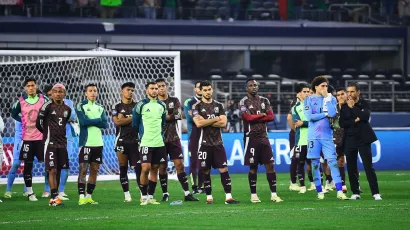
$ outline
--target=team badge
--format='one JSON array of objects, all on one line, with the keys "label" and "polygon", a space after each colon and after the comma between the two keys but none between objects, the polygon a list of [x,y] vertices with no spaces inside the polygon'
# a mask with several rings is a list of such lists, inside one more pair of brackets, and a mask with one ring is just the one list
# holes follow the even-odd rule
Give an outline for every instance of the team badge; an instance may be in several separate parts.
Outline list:
[{"label": "team badge", "polygon": [[66,118],[68,116],[68,112],[66,111],[64,111],[63,116]]},{"label": "team badge", "polygon": [[215,113],[219,113],[219,107],[214,107],[214,111]]},{"label": "team badge", "polygon": [[241,107],[241,111],[244,112],[247,110],[246,106],[244,105],[242,106]]},{"label": "team badge", "polygon": [[261,109],[265,109],[265,103],[261,103]]},{"label": "team badge", "polygon": [[170,102],[168,106],[168,107],[172,109],[173,107],[174,109],[174,103],[172,102]]},{"label": "team badge", "polygon": [[206,162],[204,161],[201,162],[201,167],[206,167]]},{"label": "team badge", "polygon": [[254,162],[254,158],[253,157],[249,159],[249,161],[252,165]]}]

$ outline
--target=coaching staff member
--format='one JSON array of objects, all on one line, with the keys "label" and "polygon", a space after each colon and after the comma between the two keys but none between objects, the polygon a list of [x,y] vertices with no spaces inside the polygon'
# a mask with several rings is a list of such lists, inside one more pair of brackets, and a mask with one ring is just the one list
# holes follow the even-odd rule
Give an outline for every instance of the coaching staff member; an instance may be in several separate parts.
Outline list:
[{"label": "coaching staff member", "polygon": [[372,162],[371,143],[378,140],[372,128],[369,123],[371,108],[369,102],[361,98],[360,97],[360,90],[357,84],[353,83],[348,85],[347,90],[348,97],[347,102],[341,107],[339,124],[345,131],[345,151],[347,162],[347,167],[351,190],[353,194],[350,199],[360,199],[359,177],[357,169],[357,164],[358,152],[360,154],[372,194],[375,200],[382,200],[379,191],[377,177]]}]

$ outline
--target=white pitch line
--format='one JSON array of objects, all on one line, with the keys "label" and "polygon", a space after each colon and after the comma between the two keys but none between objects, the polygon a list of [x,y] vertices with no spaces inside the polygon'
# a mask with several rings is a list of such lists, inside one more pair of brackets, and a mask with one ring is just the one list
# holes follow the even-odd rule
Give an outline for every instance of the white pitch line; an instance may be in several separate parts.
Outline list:
[{"label": "white pitch line", "polygon": [[[333,208],[340,209],[365,210],[372,210],[383,207],[394,206],[406,206],[410,205],[410,204],[406,203],[407,204],[399,204],[395,205],[391,204],[381,205],[374,205],[367,207],[344,206],[340,207],[325,208],[321,207],[313,208],[298,208],[276,209],[264,209],[250,210],[246,209],[238,210],[226,210],[212,211],[204,212],[203,210],[199,211],[185,212],[160,213],[146,214],[140,214],[125,216],[117,217],[119,216],[113,216],[91,217],[79,217],[73,218],[55,219],[58,221],[85,221],[107,219],[122,219],[142,217],[155,217],[164,216],[187,215],[200,215],[215,214],[236,213],[247,212],[245,213],[254,212],[274,212],[291,211],[289,212],[300,211],[318,210],[322,211],[329,210]],[[40,219],[35,220],[26,220],[16,221],[10,222],[12,221],[6,221],[0,222],[0,225],[17,224],[29,223],[38,222],[48,222],[51,220],[49,219],[44,220]]]}]

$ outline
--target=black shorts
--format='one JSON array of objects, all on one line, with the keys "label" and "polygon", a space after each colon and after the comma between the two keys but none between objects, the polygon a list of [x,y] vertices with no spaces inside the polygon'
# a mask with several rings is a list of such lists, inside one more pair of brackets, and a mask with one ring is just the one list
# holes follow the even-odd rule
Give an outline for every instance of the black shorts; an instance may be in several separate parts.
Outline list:
[{"label": "black shorts", "polygon": [[34,161],[34,157],[36,157],[39,162],[44,162],[44,142],[41,140],[37,140],[39,141],[23,141],[22,147],[21,147],[19,159],[22,160],[29,162],[33,162]]},{"label": "black shorts", "polygon": [[295,151],[294,149],[296,157],[297,158],[298,158],[300,163],[302,163],[306,162],[307,158],[307,145],[298,145],[300,146],[295,146]]},{"label": "black shorts", "polygon": [[46,170],[53,169],[61,170],[62,169],[69,169],[69,162],[67,148],[56,148],[48,146],[46,149],[45,156],[45,164]]},{"label": "black shorts", "polygon": [[81,147],[79,157],[79,163],[93,163],[102,164],[103,160],[102,155],[103,150],[103,146],[95,147],[91,147],[83,146],[85,147]]},{"label": "black shorts", "polygon": [[215,169],[219,168],[223,168],[227,167],[227,160],[226,153],[225,149],[223,145],[213,146],[207,146],[201,145],[199,150],[198,153],[198,167],[202,169],[210,169],[211,167]]},{"label": "black shorts", "polygon": [[198,165],[198,145],[199,141],[197,140],[189,140],[188,147],[188,149],[190,157],[190,166],[194,168],[196,168]]},{"label": "black shorts", "polygon": [[129,163],[130,166],[134,167],[136,166],[138,161],[139,161],[139,154],[138,143],[131,143],[117,142],[115,149],[115,151],[125,155],[127,155]]},{"label": "black shorts", "polygon": [[176,140],[174,141],[166,142],[165,145],[167,153],[169,154],[170,160],[184,159],[184,157],[180,140]]},{"label": "black shorts", "polygon": [[167,154],[165,146],[159,147],[145,147],[141,146],[139,150],[141,163],[160,164],[167,164],[168,162]]},{"label": "black shorts", "polygon": [[245,140],[245,150],[244,164],[250,166],[266,164],[272,163],[274,162],[273,153],[270,143],[268,138],[260,139],[261,138],[246,137]]}]

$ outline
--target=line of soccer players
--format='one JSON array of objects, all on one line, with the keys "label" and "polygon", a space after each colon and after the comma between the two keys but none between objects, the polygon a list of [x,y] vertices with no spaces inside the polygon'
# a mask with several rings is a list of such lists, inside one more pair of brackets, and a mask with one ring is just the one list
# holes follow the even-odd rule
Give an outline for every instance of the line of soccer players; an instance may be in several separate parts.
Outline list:
[{"label": "line of soccer players", "polygon": [[[22,123],[22,145],[16,144],[16,149],[21,146],[19,159],[24,161],[24,178],[27,196],[30,201],[38,201],[32,189],[32,171],[34,156],[40,161],[45,161],[47,180],[51,189],[50,207],[62,205],[62,200],[68,199],[64,192],[64,187],[58,192],[59,185],[66,182],[69,164],[67,149],[73,143],[67,143],[67,127],[71,127],[79,133],[79,144],[80,148],[78,185],[79,205],[98,203],[91,198],[96,185],[97,175],[103,156],[103,144],[102,130],[108,127],[106,114],[103,107],[96,102],[98,90],[96,85],[90,84],[85,87],[86,100],[79,102],[74,110],[69,102],[64,100],[66,90],[64,85],[58,83],[47,89],[48,98],[37,92],[37,85],[35,79],[29,78],[24,81],[25,94],[13,106],[12,117]],[[178,98],[169,95],[166,81],[162,79],[146,84],[146,97],[138,102],[132,101],[136,85],[131,82],[124,83],[121,88],[121,101],[113,105],[111,113],[116,127],[115,149],[118,159],[120,171],[120,182],[124,192],[125,202],[132,202],[129,190],[128,166],[134,169],[141,194],[141,205],[160,204],[153,198],[158,178],[163,192],[162,202],[169,200],[167,171],[168,155],[175,165],[178,179],[184,192],[185,201],[199,201],[189,192],[188,177],[184,169],[183,157],[177,122],[183,115]],[[297,85],[298,102],[291,108],[292,120],[296,132],[291,169],[291,190],[296,190],[302,193],[306,193],[304,165],[308,163],[309,180],[318,193],[318,199],[323,199],[325,192],[331,188],[332,177],[337,190],[337,199],[347,199],[343,192],[346,188],[344,182],[344,163],[340,154],[340,139],[332,129],[337,128],[337,112],[346,96],[340,96],[338,106],[334,97],[328,93],[328,82],[326,78],[319,76],[312,81],[313,94],[309,95],[309,87],[305,85]],[[225,204],[240,203],[231,196],[231,180],[228,172],[226,152],[223,145],[221,129],[225,127],[227,122],[224,106],[212,98],[213,91],[211,82],[204,81],[195,83],[195,96],[186,100],[184,104],[184,110],[188,125],[190,164],[193,194],[205,191],[208,205],[213,203],[210,168],[219,169],[222,185],[226,195]],[[246,95],[239,103],[244,126],[245,165],[250,166],[248,177],[252,203],[261,202],[256,191],[258,166],[263,164],[266,169],[266,175],[271,193],[270,201],[275,202],[284,201],[276,194],[276,177],[272,150],[267,134],[267,123],[274,119],[274,114],[268,99],[258,95],[258,82],[250,78],[246,83]],[[328,182],[325,189],[322,189],[320,159],[322,155]],[[11,198],[11,184],[7,189],[5,197]],[[90,174],[87,182],[85,177],[89,168]],[[300,187],[296,185],[296,174],[299,179]],[[22,161],[15,161],[16,165],[16,170]],[[14,181],[12,172],[8,180]],[[333,139],[336,135],[336,150]],[[43,196],[48,196],[47,187]],[[77,119],[79,124],[79,131],[76,123]]]}]

